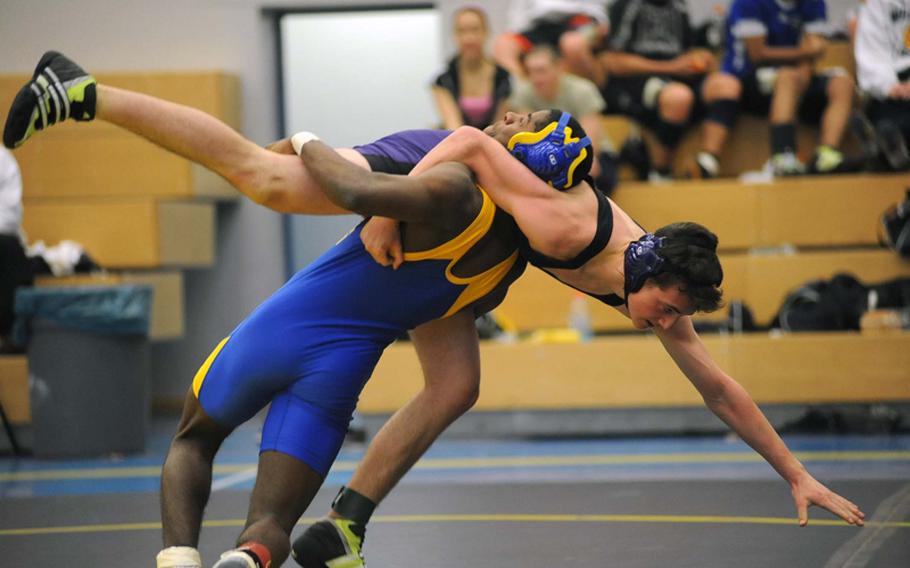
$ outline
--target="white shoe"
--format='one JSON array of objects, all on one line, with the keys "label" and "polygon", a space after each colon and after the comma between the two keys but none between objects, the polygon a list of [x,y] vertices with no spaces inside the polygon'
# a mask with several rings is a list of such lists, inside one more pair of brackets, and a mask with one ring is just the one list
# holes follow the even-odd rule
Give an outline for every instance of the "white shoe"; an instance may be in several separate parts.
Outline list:
[{"label": "white shoe", "polygon": [[775,154],[772,156],[770,161],[772,170],[775,176],[791,176],[806,174],[806,167],[798,158],[794,152],[789,151]]},{"label": "white shoe", "polygon": [[648,182],[654,184],[663,184],[668,183],[673,181],[672,175],[666,175],[661,173],[653,169],[649,171],[648,178]]}]

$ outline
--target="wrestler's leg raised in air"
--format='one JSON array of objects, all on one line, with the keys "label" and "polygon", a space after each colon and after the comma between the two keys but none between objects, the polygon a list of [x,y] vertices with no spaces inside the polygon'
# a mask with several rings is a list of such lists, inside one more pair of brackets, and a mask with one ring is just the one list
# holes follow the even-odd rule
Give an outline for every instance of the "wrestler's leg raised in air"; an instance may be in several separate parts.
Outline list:
[{"label": "wrestler's leg raised in air", "polygon": [[[21,89],[10,110],[4,132],[4,145],[17,148],[36,132],[68,118],[79,120],[101,119],[135,133],[166,149],[207,168],[220,175],[252,200],[279,211],[314,214],[343,214],[348,212],[331,203],[314,182],[297,156],[270,152],[248,140],[216,118],[196,109],[145,95],[96,83],[93,77],[62,55],[48,52],[39,63],[34,78]],[[340,151],[345,157],[367,169],[367,161],[357,152],[348,149]]]}]

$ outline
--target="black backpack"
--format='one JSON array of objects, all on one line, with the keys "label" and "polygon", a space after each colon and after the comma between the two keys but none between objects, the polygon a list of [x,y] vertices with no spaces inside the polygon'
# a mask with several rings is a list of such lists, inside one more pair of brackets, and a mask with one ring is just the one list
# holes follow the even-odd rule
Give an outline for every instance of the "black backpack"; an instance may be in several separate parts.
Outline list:
[{"label": "black backpack", "polygon": [[908,189],[904,201],[888,208],[883,214],[881,218],[879,237],[880,242],[898,253],[901,257],[910,258],[910,189]]},{"label": "black backpack", "polygon": [[794,332],[807,331],[826,331],[859,330],[861,318],[867,307],[868,295],[868,288],[850,274],[838,274],[830,280],[819,280],[813,281],[788,294],[780,310],[772,323],[772,327]]}]

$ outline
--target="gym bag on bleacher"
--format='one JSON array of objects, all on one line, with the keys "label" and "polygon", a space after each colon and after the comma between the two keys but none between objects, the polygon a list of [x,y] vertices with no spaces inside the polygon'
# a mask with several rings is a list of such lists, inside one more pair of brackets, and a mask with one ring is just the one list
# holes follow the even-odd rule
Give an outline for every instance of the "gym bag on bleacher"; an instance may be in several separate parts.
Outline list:
[{"label": "gym bag on bleacher", "polygon": [[861,317],[867,308],[868,296],[868,288],[850,274],[837,274],[830,280],[819,280],[813,281],[788,294],[771,327],[793,332],[859,330]]},{"label": "gym bag on bleacher", "polygon": [[910,189],[908,189],[904,201],[888,208],[881,217],[880,232],[879,238],[882,243],[898,253],[901,257],[910,258]]}]

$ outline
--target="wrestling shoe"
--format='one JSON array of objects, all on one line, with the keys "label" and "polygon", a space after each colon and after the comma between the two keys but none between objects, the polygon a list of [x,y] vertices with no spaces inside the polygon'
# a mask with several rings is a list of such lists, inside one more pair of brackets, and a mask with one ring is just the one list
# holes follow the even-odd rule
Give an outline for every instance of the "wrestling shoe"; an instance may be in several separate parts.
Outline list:
[{"label": "wrestling shoe", "polygon": [[48,51],[43,55],[36,68],[32,79],[21,88],[14,100],[7,117],[3,135],[4,145],[8,148],[20,147],[31,135],[52,125],[70,118],[80,121],[88,121],[94,119],[96,107],[96,80],[76,64],[58,52]]},{"label": "wrestling shoe", "polygon": [[292,548],[292,556],[302,568],[366,568],[362,549],[365,536],[365,526],[350,520],[331,518],[325,518],[312,525],[299,537],[294,542]]},{"label": "wrestling shoe", "polygon": [[224,552],[212,568],[270,568],[271,564],[271,557],[269,551],[262,545],[254,542],[250,542],[241,545],[237,548]]}]

